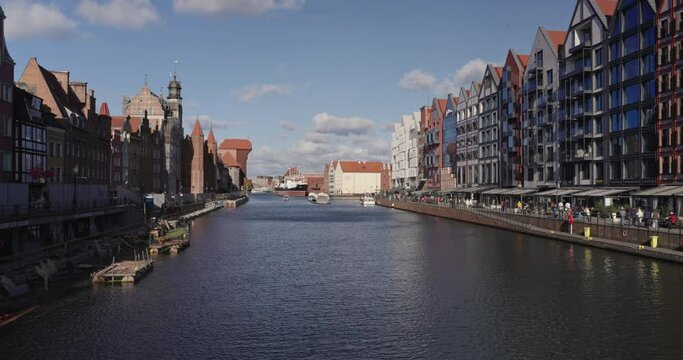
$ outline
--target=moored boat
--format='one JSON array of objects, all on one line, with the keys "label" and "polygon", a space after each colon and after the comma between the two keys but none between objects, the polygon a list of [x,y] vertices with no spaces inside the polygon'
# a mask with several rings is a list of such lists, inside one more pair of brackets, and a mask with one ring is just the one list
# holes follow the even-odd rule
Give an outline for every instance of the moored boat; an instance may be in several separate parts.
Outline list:
[{"label": "moored boat", "polygon": [[316,199],[315,203],[318,204],[330,204],[331,200],[329,195],[325,193],[318,193],[316,197]]},{"label": "moored boat", "polygon": [[362,205],[364,206],[368,206],[375,205],[375,201],[374,197],[368,194],[365,194],[360,200]]}]

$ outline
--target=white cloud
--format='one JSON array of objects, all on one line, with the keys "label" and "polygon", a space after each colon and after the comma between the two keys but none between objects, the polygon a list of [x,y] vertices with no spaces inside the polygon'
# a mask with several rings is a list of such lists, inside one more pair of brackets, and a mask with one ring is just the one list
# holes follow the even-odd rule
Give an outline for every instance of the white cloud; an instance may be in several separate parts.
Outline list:
[{"label": "white cloud", "polygon": [[173,8],[175,12],[180,13],[204,15],[258,15],[277,10],[297,10],[304,6],[306,0],[173,0]]},{"label": "white cloud", "polygon": [[296,129],[295,125],[290,122],[286,121],[281,121],[279,126],[288,131],[293,131]]},{"label": "white cloud", "polygon": [[[357,117],[343,118],[332,116],[326,113],[320,113],[313,117],[314,130],[304,133],[292,146],[282,149],[276,149],[266,146],[256,148],[249,157],[250,176],[257,175],[281,175],[288,167],[297,166],[302,169],[306,167],[315,172],[322,172],[325,163],[334,160],[350,160],[387,161],[390,157],[390,144],[384,135],[376,133],[372,128],[373,120]],[[321,123],[326,126],[319,127],[315,123]],[[331,128],[335,132],[329,132]],[[342,131],[342,127],[347,127]]]},{"label": "white cloud", "polygon": [[358,117],[351,117],[347,118],[334,116],[327,113],[319,113],[314,116],[313,121],[315,131],[321,133],[330,133],[339,135],[360,134],[367,133],[373,129],[374,122],[369,119]]},{"label": "white cloud", "polygon": [[431,89],[436,82],[436,78],[432,74],[423,71],[419,69],[414,69],[409,72],[403,75],[399,82],[399,86],[406,89],[410,90]]},{"label": "white cloud", "polygon": [[95,0],[81,0],[77,8],[77,13],[91,24],[110,26],[122,29],[140,29],[150,24],[157,23],[160,21],[160,17],[155,6],[152,4],[151,0],[112,0],[101,3]]},{"label": "white cloud", "polygon": [[439,82],[432,74],[418,69],[415,69],[403,75],[399,82],[400,87],[410,90],[415,90],[428,89],[434,92],[438,96],[444,96],[450,93],[457,94],[460,87],[469,88],[471,81],[479,82],[482,80],[487,64],[494,64],[478,58],[469,61],[455,71],[451,76],[442,78]]},{"label": "white cloud", "polygon": [[238,95],[240,101],[244,103],[248,103],[254,101],[256,98],[272,94],[286,94],[291,92],[291,86],[283,84],[253,84],[255,85],[250,85],[243,88],[237,92],[237,97]]},{"label": "white cloud", "polygon": [[5,28],[7,39],[23,39],[35,37],[46,37],[52,39],[65,39],[76,35],[78,23],[74,20],[68,17],[54,4],[47,5],[30,0],[9,0],[2,5],[7,18],[5,22]]}]

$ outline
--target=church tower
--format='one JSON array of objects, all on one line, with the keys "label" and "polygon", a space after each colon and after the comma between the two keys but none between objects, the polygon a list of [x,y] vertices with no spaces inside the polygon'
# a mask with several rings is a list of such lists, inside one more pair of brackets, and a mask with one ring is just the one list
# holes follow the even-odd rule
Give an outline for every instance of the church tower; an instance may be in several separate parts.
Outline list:
[{"label": "church tower", "polygon": [[195,194],[199,194],[204,193],[204,137],[202,127],[197,119],[191,137],[192,147],[193,153],[191,167],[191,186],[190,193]]},{"label": "church tower", "polygon": [[168,187],[170,193],[181,192],[186,192],[191,189],[181,189],[181,170],[182,168],[181,145],[184,134],[182,120],[183,113],[182,108],[181,84],[177,77],[176,71],[172,75],[168,85],[168,95],[166,100],[167,108],[167,127],[165,133],[166,158],[169,184]]}]

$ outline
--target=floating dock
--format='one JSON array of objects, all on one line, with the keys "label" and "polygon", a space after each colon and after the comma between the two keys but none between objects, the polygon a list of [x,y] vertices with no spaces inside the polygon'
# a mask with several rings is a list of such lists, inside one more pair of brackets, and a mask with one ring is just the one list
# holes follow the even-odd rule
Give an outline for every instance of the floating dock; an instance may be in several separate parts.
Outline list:
[{"label": "floating dock", "polygon": [[154,264],[154,260],[148,259],[143,259],[145,260],[124,261],[112,264],[100,271],[92,275],[92,284],[124,284],[128,283],[132,284],[136,282],[150,271],[152,270]]},{"label": "floating dock", "polygon": [[177,240],[170,240],[160,244],[154,244],[149,247],[150,254],[154,255],[161,254],[169,253],[173,255],[177,254],[181,251],[190,246],[190,239],[179,239]]},{"label": "floating dock", "polygon": [[248,202],[249,198],[245,196],[244,196],[237,199],[231,200],[225,200],[224,205],[227,208],[236,208]]}]

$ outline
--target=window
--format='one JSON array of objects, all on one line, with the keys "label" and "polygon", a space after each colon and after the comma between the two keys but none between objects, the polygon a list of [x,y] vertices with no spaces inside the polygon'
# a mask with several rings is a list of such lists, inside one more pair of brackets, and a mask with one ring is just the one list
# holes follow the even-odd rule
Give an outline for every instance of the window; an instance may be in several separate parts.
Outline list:
[{"label": "window", "polygon": [[618,59],[621,55],[619,50],[620,50],[619,42],[615,42],[615,43],[610,44],[610,52],[609,56],[610,56],[609,60],[612,61]]},{"label": "window", "polygon": [[[624,11],[624,22],[623,31],[627,31],[637,26],[638,26],[639,21],[638,20],[638,7],[636,6],[631,6],[631,7]],[[623,7],[627,4],[622,4]]]},{"label": "window", "polygon": [[651,179],[656,177],[657,173],[657,165],[656,161],[652,160],[643,160],[642,163],[642,177],[646,179]]},{"label": "window", "polygon": [[595,109],[596,111],[600,111],[604,110],[603,101],[603,99],[601,95],[597,95],[595,98]]},{"label": "window", "polygon": [[632,154],[636,154],[640,152],[639,135],[630,135],[624,137],[623,146],[624,144],[623,154],[626,155]]},{"label": "window", "polygon": [[612,66],[610,69],[610,85],[618,84],[621,80],[621,75],[620,68],[617,64],[616,66]]},{"label": "window", "polygon": [[640,59],[636,58],[627,62],[623,65],[623,80],[625,81],[632,78],[636,77],[640,75]]},{"label": "window", "polygon": [[638,34],[634,34],[624,39],[624,43],[623,56],[630,54],[639,50],[639,38]]},{"label": "window", "polygon": [[637,160],[628,160],[624,162],[624,179],[637,179],[640,177],[640,173],[638,168],[639,161]]},{"label": "window", "polygon": [[653,27],[651,27],[643,31],[642,36],[642,47],[645,48],[650,47],[655,45],[655,31]]},{"label": "window", "polygon": [[613,180],[621,180],[621,163],[618,161],[613,161],[611,162],[610,163],[610,179]]},{"label": "window", "polygon": [[603,129],[603,119],[601,118],[596,118],[595,121],[595,134],[602,134],[604,130]]},{"label": "window", "polygon": [[652,73],[655,71],[655,55],[653,52],[642,57],[642,61],[643,67],[642,72],[643,74]]},{"label": "window", "polygon": [[624,117],[624,128],[625,130],[638,128],[640,125],[640,111],[637,109],[636,109],[625,112]]},{"label": "window", "polygon": [[5,172],[10,172],[12,169],[12,153],[7,151],[0,151],[0,169]]},{"label": "window", "polygon": [[603,65],[603,48],[600,48],[595,50],[595,64],[596,66],[600,66]]},{"label": "window", "polygon": [[618,114],[612,114],[611,117],[611,122],[610,131],[613,132],[619,131],[622,129],[621,116],[621,115],[617,113]]},{"label": "window", "polygon": [[547,71],[547,83],[549,84],[553,84],[553,70],[551,69]]},{"label": "window", "polygon": [[616,16],[614,20],[614,25],[610,34],[611,35],[618,35],[621,31],[621,16]]},{"label": "window", "polygon": [[635,103],[640,101],[640,91],[641,87],[640,84],[634,84],[624,88],[624,105]]},{"label": "window", "polygon": [[654,79],[652,79],[642,84],[643,89],[642,92],[642,100],[645,101],[651,100],[655,99],[656,93],[656,84]]},{"label": "window", "polygon": [[641,2],[641,11],[642,21],[645,23],[653,20],[654,16],[654,13],[650,6],[645,2]]},{"label": "window", "polygon": [[618,90],[612,90],[610,94],[610,108],[615,108],[621,105],[621,99],[620,97],[621,91],[617,89]]},{"label": "window", "polygon": [[603,88],[603,72],[602,70],[595,72],[595,81],[596,89],[600,89]]},{"label": "window", "polygon": [[641,144],[642,146],[641,151],[644,153],[650,153],[656,151],[657,145],[657,137],[655,133],[648,133],[642,135],[642,139]]}]

